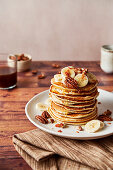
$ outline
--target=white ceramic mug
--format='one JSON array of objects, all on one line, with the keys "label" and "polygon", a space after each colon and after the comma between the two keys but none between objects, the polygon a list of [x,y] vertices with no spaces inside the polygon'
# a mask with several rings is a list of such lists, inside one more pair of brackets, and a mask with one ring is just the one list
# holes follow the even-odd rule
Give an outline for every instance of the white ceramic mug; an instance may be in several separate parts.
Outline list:
[{"label": "white ceramic mug", "polygon": [[113,73],[113,45],[103,45],[101,48],[101,58],[100,65],[102,70],[107,73]]}]

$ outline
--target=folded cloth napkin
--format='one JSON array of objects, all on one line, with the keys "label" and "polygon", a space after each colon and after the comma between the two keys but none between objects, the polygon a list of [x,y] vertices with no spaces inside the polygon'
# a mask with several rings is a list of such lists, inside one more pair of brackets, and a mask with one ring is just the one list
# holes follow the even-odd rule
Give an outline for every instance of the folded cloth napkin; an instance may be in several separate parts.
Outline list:
[{"label": "folded cloth napkin", "polygon": [[56,169],[63,170],[91,170],[95,169],[108,170],[112,170],[113,168],[113,136],[107,137],[102,139],[94,140],[84,140],[86,141],[68,139],[55,136],[52,135],[42,131],[40,129],[36,129],[27,132],[14,135],[13,140],[13,141],[15,148],[18,152],[25,160],[33,170],[58,170]]}]

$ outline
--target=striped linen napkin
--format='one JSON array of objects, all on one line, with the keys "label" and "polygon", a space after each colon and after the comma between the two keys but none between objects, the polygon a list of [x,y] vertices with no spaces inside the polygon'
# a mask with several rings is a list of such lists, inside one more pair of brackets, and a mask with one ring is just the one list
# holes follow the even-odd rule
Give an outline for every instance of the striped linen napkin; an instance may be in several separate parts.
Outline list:
[{"label": "striped linen napkin", "polygon": [[112,136],[101,139],[95,140],[89,140],[85,141],[68,139],[55,136],[52,135],[42,131],[40,129],[36,129],[27,132],[14,135],[13,140],[14,146],[17,151],[29,165],[33,170],[58,170],[56,169],[63,170],[91,170],[95,169],[108,170],[112,170],[113,168],[113,134]]}]

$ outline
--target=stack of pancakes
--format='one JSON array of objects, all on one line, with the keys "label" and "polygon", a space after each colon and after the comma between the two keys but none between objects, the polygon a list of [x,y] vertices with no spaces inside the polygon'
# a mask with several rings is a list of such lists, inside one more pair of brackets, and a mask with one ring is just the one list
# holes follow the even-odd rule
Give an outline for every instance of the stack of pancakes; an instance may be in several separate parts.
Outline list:
[{"label": "stack of pancakes", "polygon": [[[53,118],[58,121],[67,124],[71,124],[80,125],[85,124],[89,121],[97,118],[97,99],[96,99],[99,93],[98,94],[97,86],[98,82],[95,76],[87,70],[85,69],[78,68],[76,69],[72,67],[66,67],[65,71],[66,70],[71,69],[75,70],[75,76],[72,77],[74,78],[70,78],[75,81],[76,85],[74,88],[74,86],[70,86],[66,81],[71,75],[71,71],[70,74],[60,74],[55,77],[51,80],[51,84],[49,92],[50,104],[48,111],[52,117]],[[82,81],[82,79],[78,79],[78,77],[83,78],[84,80],[84,74],[87,80],[88,81],[85,80],[86,85]],[[85,85],[84,87],[83,84]],[[81,86],[82,83],[82,87]]]}]

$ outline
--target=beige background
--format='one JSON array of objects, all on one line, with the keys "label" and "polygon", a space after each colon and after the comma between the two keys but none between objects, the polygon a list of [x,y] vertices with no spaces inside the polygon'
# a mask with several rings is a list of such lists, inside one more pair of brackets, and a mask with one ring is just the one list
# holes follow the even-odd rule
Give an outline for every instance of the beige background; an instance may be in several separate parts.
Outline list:
[{"label": "beige background", "polygon": [[100,49],[101,45],[106,44],[112,44],[113,40],[113,0],[0,0],[0,52],[14,53],[25,52],[31,54],[34,60],[100,60]]}]

